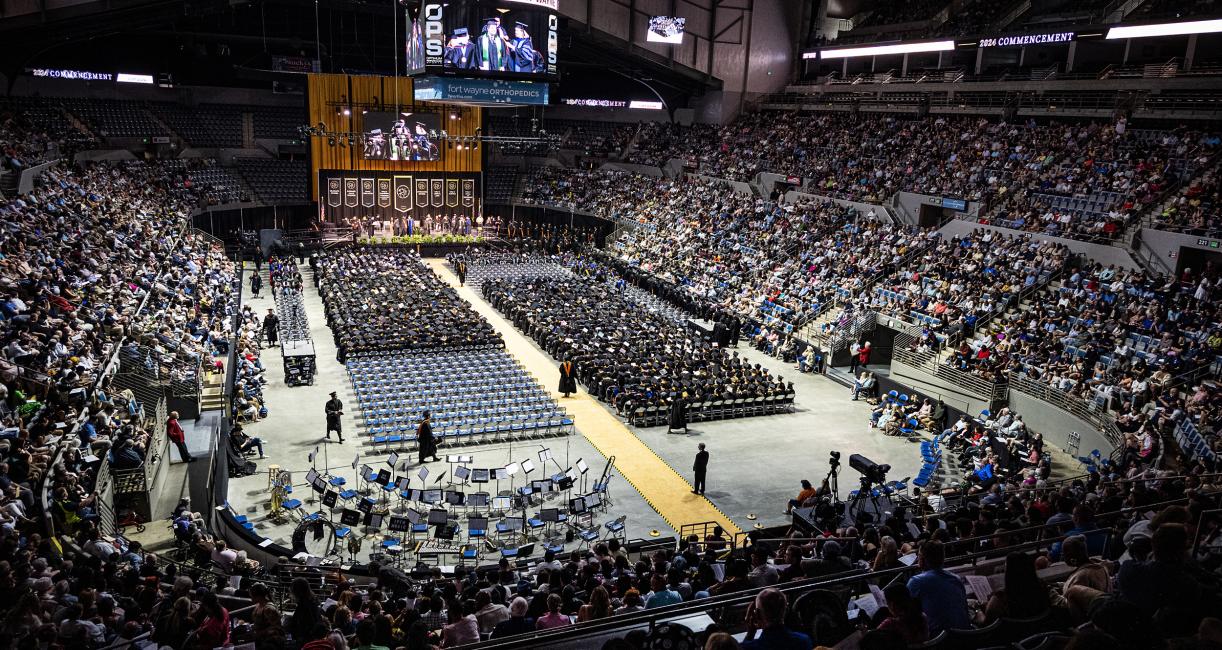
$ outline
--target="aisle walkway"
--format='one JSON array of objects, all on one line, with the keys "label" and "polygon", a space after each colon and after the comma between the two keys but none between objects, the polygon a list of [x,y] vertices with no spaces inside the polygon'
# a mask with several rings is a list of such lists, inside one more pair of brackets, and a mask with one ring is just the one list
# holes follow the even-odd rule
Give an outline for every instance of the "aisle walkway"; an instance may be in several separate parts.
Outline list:
[{"label": "aisle walkway", "polygon": [[[741,532],[740,528],[706,498],[691,493],[692,486],[685,477],[664,461],[600,403],[581,388],[574,397],[564,400],[556,390],[559,379],[558,363],[494,309],[471,287],[458,287],[458,280],[441,259],[426,261],[444,281],[455,287],[460,294],[503,335],[507,351],[521,362],[527,371],[555,397],[572,414],[578,431],[605,457],[615,456],[615,465],[620,473],[663,518],[677,532],[682,525],[713,521],[720,525],[730,534]],[[693,441],[691,453],[693,459],[697,449]]]}]

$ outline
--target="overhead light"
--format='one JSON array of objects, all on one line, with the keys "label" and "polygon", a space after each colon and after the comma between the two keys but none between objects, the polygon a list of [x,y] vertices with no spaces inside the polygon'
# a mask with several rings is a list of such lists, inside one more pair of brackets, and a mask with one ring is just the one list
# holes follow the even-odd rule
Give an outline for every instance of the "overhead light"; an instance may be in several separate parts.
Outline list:
[{"label": "overhead light", "polygon": [[118,73],[116,76],[116,82],[122,83],[154,84],[154,80],[152,75],[133,74],[125,73]]},{"label": "overhead light", "polygon": [[[847,58],[915,53],[950,51],[954,49],[955,44],[953,40],[913,43],[903,43],[892,45],[860,47],[853,48],[827,49],[818,51],[818,57],[822,59]],[[815,58],[806,56],[815,52],[804,53],[803,58]]]},{"label": "overhead light", "polygon": [[459,116],[455,113],[450,113],[450,119],[452,120],[456,120],[458,117]]},{"label": "overhead light", "polygon": [[346,117],[351,115],[351,112],[349,108],[344,108],[342,111],[342,115]]},{"label": "overhead light", "polygon": [[1185,35],[1222,32],[1222,19],[1209,20],[1116,27],[1109,29],[1106,39],[1119,39]]}]

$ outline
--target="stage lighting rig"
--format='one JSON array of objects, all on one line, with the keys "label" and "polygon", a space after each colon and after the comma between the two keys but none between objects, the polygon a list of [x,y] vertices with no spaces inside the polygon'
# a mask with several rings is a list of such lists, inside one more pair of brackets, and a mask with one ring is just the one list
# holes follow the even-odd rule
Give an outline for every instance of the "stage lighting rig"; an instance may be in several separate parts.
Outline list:
[{"label": "stage lighting rig", "polygon": [[[561,137],[541,129],[537,130],[533,136],[486,136],[478,127],[473,135],[458,135],[449,133],[445,130],[428,132],[431,139],[452,149],[456,146],[468,150],[478,150],[481,144],[490,144],[515,146],[532,145],[542,145],[550,149],[558,149],[561,141]],[[303,140],[311,138],[325,138],[329,146],[333,146],[337,143],[353,145],[364,140],[365,134],[358,131],[329,131],[324,123],[320,123],[316,126],[306,125],[298,127],[297,131]]]}]

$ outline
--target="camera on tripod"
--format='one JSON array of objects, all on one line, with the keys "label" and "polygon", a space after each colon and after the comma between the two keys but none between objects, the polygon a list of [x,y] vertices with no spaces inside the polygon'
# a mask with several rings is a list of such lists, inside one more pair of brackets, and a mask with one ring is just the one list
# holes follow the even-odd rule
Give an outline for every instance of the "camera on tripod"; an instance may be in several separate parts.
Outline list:
[{"label": "camera on tripod", "polygon": [[891,466],[887,464],[879,464],[859,454],[851,454],[849,463],[852,468],[863,476],[863,483],[867,481],[880,485],[885,483],[887,473],[891,470]]}]

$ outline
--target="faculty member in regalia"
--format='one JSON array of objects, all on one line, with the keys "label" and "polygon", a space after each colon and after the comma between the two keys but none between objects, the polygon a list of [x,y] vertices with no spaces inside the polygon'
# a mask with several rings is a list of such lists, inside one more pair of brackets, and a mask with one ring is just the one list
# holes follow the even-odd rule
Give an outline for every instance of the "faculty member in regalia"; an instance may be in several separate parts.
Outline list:
[{"label": "faculty member in regalia", "polygon": [[431,458],[435,461],[439,459],[436,457],[437,449],[436,441],[433,435],[431,425],[431,417],[429,411],[424,411],[422,420],[418,426],[417,436],[420,464],[424,464],[427,458]]},{"label": "faculty member in regalia", "polygon": [[509,69],[514,72],[527,73],[541,72],[541,60],[537,52],[533,47],[533,42],[527,30],[528,26],[522,22],[516,22],[514,28],[514,37],[510,41],[509,46],[511,50]]},{"label": "faculty member in regalia", "polygon": [[559,391],[567,398],[572,393],[577,392],[576,383],[575,367],[571,361],[567,359],[560,364],[560,376]]}]

